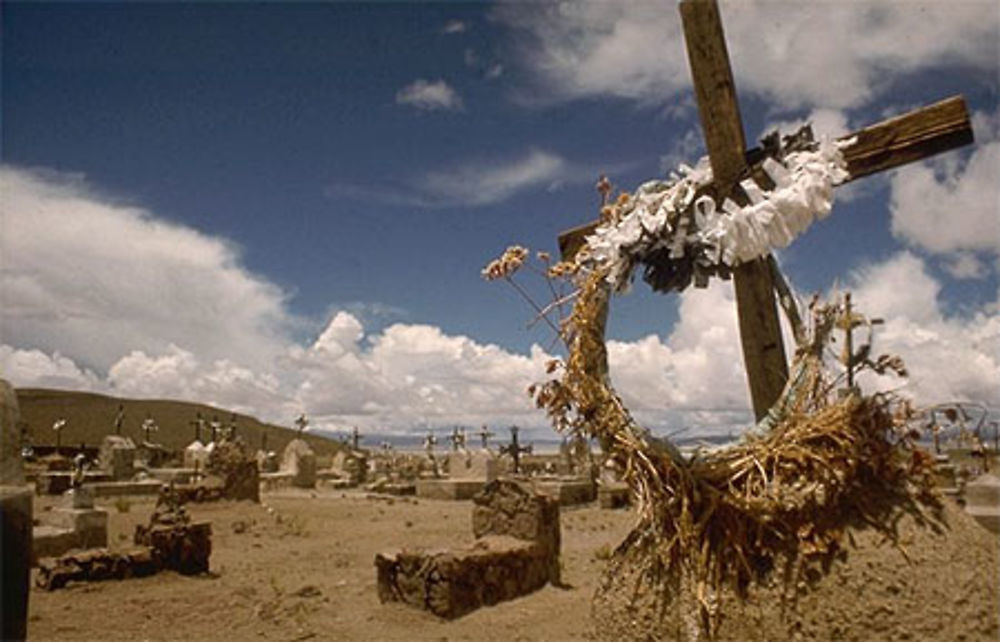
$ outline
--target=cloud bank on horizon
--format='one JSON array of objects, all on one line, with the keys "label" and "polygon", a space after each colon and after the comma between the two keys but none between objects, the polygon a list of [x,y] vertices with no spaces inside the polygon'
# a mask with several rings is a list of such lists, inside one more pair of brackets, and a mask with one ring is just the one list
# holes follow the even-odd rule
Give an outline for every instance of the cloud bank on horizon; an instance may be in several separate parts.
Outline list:
[{"label": "cloud bank on horizon", "polygon": [[[0,294],[0,374],[18,386],[73,388],[132,397],[166,397],[212,403],[287,425],[301,411],[318,427],[411,430],[452,423],[546,425],[526,394],[527,385],[544,379],[547,351],[537,345],[524,355],[428,324],[398,323],[377,331],[366,330],[362,316],[338,309],[319,325],[290,311],[290,292],[245,267],[241,248],[224,238],[181,225],[88,183],[84,176],[6,165],[0,167]],[[899,387],[921,404],[972,399],[1000,409],[1000,291],[982,303],[958,309],[944,302],[937,266],[958,281],[995,281],[1000,270],[1000,140],[997,111],[975,114],[976,145],[969,154],[952,154],[892,172],[888,179],[890,227],[897,246],[881,260],[857,266],[841,278],[866,313],[887,320],[876,334],[876,350],[902,355],[912,375],[906,383],[875,380],[874,385]],[[818,128],[834,136],[854,125],[860,109],[889,90],[889,77],[957,65],[987,72],[996,70],[1000,21],[991,2],[904,4],[826,3],[789,8],[785,3],[748,2],[723,6],[731,57],[742,91],[775,103],[775,121],[794,109],[813,114]],[[662,56],[663,39],[681,39],[677,14],[653,3],[558,3],[531,7],[499,5],[492,18],[506,29],[510,68],[519,66],[526,83],[511,98],[526,108],[607,97],[693,110],[686,60]],[[680,295],[679,318],[667,335],[607,343],[613,381],[637,419],[661,430],[694,425],[693,433],[726,434],[747,422],[749,414],[731,286],[719,283]],[[469,162],[421,174],[404,200],[474,206],[497,202],[578,174],[559,151],[531,149],[513,163]],[[468,111],[468,106],[445,80],[416,80],[396,94],[397,107],[433,112]],[[686,136],[663,159],[688,158],[698,143]],[[442,27],[442,33],[456,38],[470,27],[458,19]]]}]

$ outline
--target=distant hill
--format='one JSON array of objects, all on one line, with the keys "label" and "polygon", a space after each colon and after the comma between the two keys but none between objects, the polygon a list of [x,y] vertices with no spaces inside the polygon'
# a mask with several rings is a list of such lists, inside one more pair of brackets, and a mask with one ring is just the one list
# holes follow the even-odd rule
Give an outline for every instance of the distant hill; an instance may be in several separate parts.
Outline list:
[{"label": "distant hill", "polygon": [[[68,420],[61,437],[62,447],[77,447],[82,443],[89,447],[100,446],[104,436],[115,432],[114,423],[119,404],[123,404],[125,414],[121,433],[137,442],[143,440],[142,422],[150,415],[160,428],[150,439],[172,450],[181,450],[193,441],[196,429],[191,424],[199,412],[208,423],[216,417],[226,427],[230,422],[232,411],[207,405],[182,401],[126,399],[91,393],[48,389],[22,388],[16,390],[22,418],[32,444],[38,446],[54,446],[57,436],[51,425],[60,418]],[[297,431],[276,425],[262,423],[252,416],[236,413],[237,434],[255,450],[261,448],[265,433],[267,449],[281,453],[288,442],[296,436]],[[340,442],[306,432],[302,436],[319,455],[335,455],[343,446]],[[202,430],[202,441],[210,439],[210,430]]]}]

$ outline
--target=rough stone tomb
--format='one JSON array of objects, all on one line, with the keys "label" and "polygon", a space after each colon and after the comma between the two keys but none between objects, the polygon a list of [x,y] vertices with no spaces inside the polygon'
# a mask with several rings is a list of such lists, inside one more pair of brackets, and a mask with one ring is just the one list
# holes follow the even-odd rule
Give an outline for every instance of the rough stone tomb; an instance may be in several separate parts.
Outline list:
[{"label": "rough stone tomb", "polygon": [[559,506],[550,497],[536,493],[526,486],[512,481],[498,480],[489,484],[474,499],[472,523],[475,542],[471,547],[455,551],[431,552],[406,550],[376,555],[377,587],[380,602],[399,601],[449,619],[458,617],[483,606],[492,605],[531,593],[549,583],[560,584],[559,556],[560,548]]}]

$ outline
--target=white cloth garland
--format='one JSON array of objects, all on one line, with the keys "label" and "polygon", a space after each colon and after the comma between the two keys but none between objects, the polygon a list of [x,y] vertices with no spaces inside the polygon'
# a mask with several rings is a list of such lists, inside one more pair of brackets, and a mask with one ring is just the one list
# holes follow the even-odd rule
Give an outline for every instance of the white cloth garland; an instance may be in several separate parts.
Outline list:
[{"label": "white cloth garland", "polygon": [[823,138],[814,150],[788,153],[782,162],[767,157],[761,165],[776,187],[766,192],[750,179],[740,182],[751,203],[742,208],[727,197],[719,207],[712,197],[705,195],[695,198],[696,191],[712,183],[712,171],[707,158],[702,158],[694,168],[684,165],[668,181],[654,180],[643,184],[619,206],[617,221],[600,225],[586,239],[588,251],[581,254],[581,259],[609,267],[608,282],[617,291],[627,291],[635,265],[652,251],[668,248],[670,259],[680,259],[693,252],[695,261],[708,266],[725,265],[731,267],[764,256],[774,249],[785,247],[809,227],[814,218],[824,219],[831,211],[834,186],[849,178],[841,149],[854,141],[832,141]]}]

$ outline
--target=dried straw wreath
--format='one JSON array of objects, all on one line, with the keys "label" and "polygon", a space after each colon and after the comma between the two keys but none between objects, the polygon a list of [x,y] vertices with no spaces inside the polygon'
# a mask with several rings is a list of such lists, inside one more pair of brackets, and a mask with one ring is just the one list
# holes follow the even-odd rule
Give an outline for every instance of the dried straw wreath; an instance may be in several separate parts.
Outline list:
[{"label": "dried straw wreath", "polygon": [[[716,596],[727,586],[744,598],[750,585],[780,571],[787,582],[798,582],[806,569],[827,569],[841,546],[848,523],[863,523],[881,531],[893,542],[893,523],[903,509],[933,523],[941,506],[933,486],[931,457],[915,445],[917,434],[907,427],[912,412],[907,401],[888,393],[864,395],[825,363],[824,357],[836,329],[851,330],[868,321],[837,303],[824,304],[813,298],[805,324],[782,296],[798,342],[786,388],[765,418],[746,431],[736,445],[686,458],[667,440],[657,438],[635,421],[609,382],[605,329],[610,293],[625,289],[637,264],[661,274],[694,274],[694,265],[718,275],[741,260],[724,261],[722,256],[754,258],[730,238],[714,244],[692,212],[708,175],[692,181],[690,170],[684,179],[669,181],[655,190],[664,198],[650,207],[648,184],[632,195],[624,195],[602,211],[603,224],[573,261],[551,265],[542,252],[548,279],[568,281],[573,291],[566,297],[552,288],[555,301],[546,307],[533,304],[541,317],[573,299],[572,312],[553,325],[568,349],[567,359],[550,362],[549,371],[560,376],[528,389],[538,406],[546,411],[556,431],[581,433],[598,439],[603,451],[620,467],[637,503],[637,522],[622,547],[637,548],[650,572],[643,574],[688,603],[694,625],[710,637],[721,614]],[[828,146],[805,163],[828,162],[825,187],[816,188],[815,174],[803,184],[776,179],[777,190],[812,190],[803,207],[823,209],[839,169],[837,153]],[[899,358],[884,355],[871,360],[870,343],[841,359],[847,371],[907,374]],[[526,294],[511,277],[529,258],[525,248],[512,247],[482,271],[485,279],[505,279]],[[773,220],[782,210],[771,206],[769,223],[788,231],[788,224]],[[640,231],[621,229],[630,216],[639,221]],[[654,206],[660,227],[643,225]],[[798,171],[778,155],[786,176]],[[674,279],[672,289],[682,289],[692,280]],[[752,205],[758,212],[770,208],[761,206],[772,192]],[[765,226],[756,225],[757,241],[764,240]],[[745,209],[734,217],[752,217]]]}]

